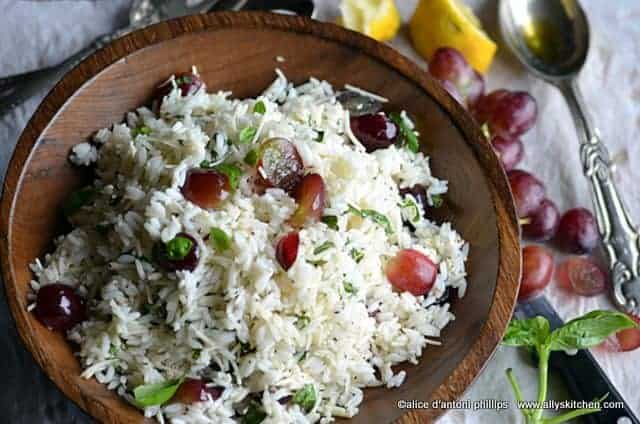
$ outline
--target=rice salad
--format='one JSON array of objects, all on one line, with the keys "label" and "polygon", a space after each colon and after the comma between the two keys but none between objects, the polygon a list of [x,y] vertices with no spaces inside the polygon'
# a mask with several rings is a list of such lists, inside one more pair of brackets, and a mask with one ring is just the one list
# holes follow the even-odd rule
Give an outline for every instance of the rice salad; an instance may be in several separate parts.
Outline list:
[{"label": "rice salad", "polygon": [[[32,263],[34,292],[30,308],[47,327],[64,331],[76,345],[84,379],[94,378],[160,422],[189,423],[322,423],[356,415],[366,387],[402,385],[406,372],[395,372],[393,366],[405,361],[416,363],[427,345],[438,345],[441,330],[454,318],[446,298],[451,289],[464,296],[467,245],[449,223],[437,225],[424,213],[447,192],[447,183],[431,175],[428,157],[405,144],[419,136],[406,113],[396,114],[395,143],[373,150],[355,130],[354,118],[328,82],[314,79],[295,87],[278,69],[275,81],[258,98],[234,99],[229,92],[208,93],[195,72],[170,78],[153,107],[142,107],[126,115],[126,121],[98,131],[91,141],[75,145],[69,157],[74,164],[96,169],[93,183],[73,193],[63,207],[73,229],[55,241],[55,251]],[[410,259],[433,265],[433,276],[424,291],[404,287],[406,264],[398,262],[403,252],[412,252]],[[277,175],[265,175],[269,140],[286,140],[275,146],[275,161],[293,157],[305,167],[302,171],[290,163],[275,169]],[[47,285],[67,314],[76,318],[65,321],[45,306]],[[222,187],[203,203],[197,200],[195,177],[207,178],[206,187]],[[270,180],[296,168],[297,174],[294,188]],[[350,86],[346,90],[383,102],[382,98]],[[310,196],[301,186],[319,194]],[[409,141],[396,142],[403,134]],[[309,174],[316,177],[305,186]]]}]

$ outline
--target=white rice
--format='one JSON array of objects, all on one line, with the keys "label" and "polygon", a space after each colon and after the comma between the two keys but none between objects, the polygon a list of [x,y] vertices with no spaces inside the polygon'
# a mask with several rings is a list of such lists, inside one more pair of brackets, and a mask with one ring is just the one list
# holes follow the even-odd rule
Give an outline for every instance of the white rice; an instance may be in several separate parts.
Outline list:
[{"label": "white rice", "polygon": [[[405,372],[396,373],[392,366],[404,361],[417,362],[427,344],[435,345],[443,327],[454,318],[447,306],[434,303],[449,285],[463,295],[466,286],[464,262],[469,248],[448,222],[440,226],[399,206],[403,201],[397,189],[422,183],[430,196],[446,193],[447,184],[431,175],[427,156],[394,146],[368,154],[349,138],[348,114],[336,100],[333,88],[327,82],[314,79],[295,88],[279,70],[277,80],[257,99],[232,99],[229,92],[206,93],[204,89],[183,98],[175,88],[163,101],[159,118],[145,107],[127,115],[126,122],[98,132],[93,143],[75,145],[69,158],[78,165],[96,164],[96,199],[73,215],[74,230],[56,240],[56,251],[33,263],[33,289],[52,283],[69,284],[88,300],[90,318],[67,333],[70,340],[78,343],[84,378],[95,378],[131,401],[133,387],[183,377],[204,378],[225,389],[219,399],[189,405],[174,403],[144,408],[144,414],[160,421],[230,423],[239,422],[249,398],[256,398],[267,415],[263,423],[324,423],[357,414],[365,386],[397,387],[404,382]],[[296,207],[295,201],[280,189],[269,189],[262,195],[254,194],[246,171],[237,190],[217,210],[205,210],[184,199],[180,191],[187,171],[204,161],[242,163],[247,152],[263,140],[274,136],[292,139],[308,171],[321,174],[328,190],[325,214],[338,216],[339,232],[318,221],[300,230],[300,249],[295,264],[285,273],[275,258],[274,241],[291,229],[286,221]],[[414,248],[428,256],[439,268],[436,284],[426,297],[396,292],[384,275],[384,263],[401,249]],[[195,271],[162,272],[148,261],[154,242],[171,240],[179,231],[195,236],[201,257]],[[277,400],[293,394],[307,384],[313,385],[318,399],[309,413],[293,402],[281,404]],[[349,204],[361,209],[373,209],[387,216],[394,231],[388,236],[380,225],[346,212]],[[232,248],[220,254],[203,239],[212,227],[219,227],[232,237]],[[249,125],[258,129],[251,144],[235,144],[241,130]],[[152,132],[132,138],[132,127],[147,126]],[[264,115],[252,111],[258,99],[267,106]],[[332,248],[315,255],[314,248],[329,240]],[[364,257],[358,264],[351,256],[352,249],[362,250]],[[403,225],[403,217],[413,219],[414,233]],[[301,315],[308,318],[307,326],[296,325]],[[355,288],[355,294],[345,291],[346,280]],[[108,230],[104,235],[95,230],[97,225]],[[320,130],[324,135],[322,142],[316,141]],[[249,345],[249,354],[240,347]]]}]

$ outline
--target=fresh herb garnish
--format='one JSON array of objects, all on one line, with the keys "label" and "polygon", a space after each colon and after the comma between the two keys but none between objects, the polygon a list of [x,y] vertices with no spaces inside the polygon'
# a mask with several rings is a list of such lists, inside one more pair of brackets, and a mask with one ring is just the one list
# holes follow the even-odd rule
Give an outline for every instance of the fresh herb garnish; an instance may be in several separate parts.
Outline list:
[{"label": "fresh herb garnish", "polygon": [[217,165],[214,169],[226,175],[229,181],[229,184],[232,190],[236,190],[239,184],[239,179],[243,172],[242,169],[235,165],[226,163],[222,163],[224,164]]},{"label": "fresh herb garnish", "polygon": [[180,236],[176,236],[166,244],[166,253],[168,259],[174,261],[183,259],[188,255],[191,250],[193,246],[193,241],[188,238]]},{"label": "fresh herb garnish", "polygon": [[295,393],[292,399],[293,402],[301,406],[301,408],[308,412],[313,409],[316,403],[316,392],[314,386],[311,384],[307,384]]},{"label": "fresh herb garnish", "polygon": [[321,253],[335,246],[335,245],[333,242],[327,241],[318,246],[314,249],[313,254],[316,255]]},{"label": "fresh herb garnish", "polygon": [[338,226],[338,220],[337,216],[333,215],[326,215],[321,218],[321,221],[327,225],[330,228],[337,231],[339,229]]},{"label": "fresh herb garnish", "polygon": [[298,362],[302,362],[306,357],[308,352],[307,351],[303,351],[298,358]]},{"label": "fresh herb garnish", "polygon": [[163,382],[138,386],[133,390],[135,402],[140,408],[156,405],[162,405],[171,399],[179,387],[183,380],[182,378],[178,379]]},{"label": "fresh herb garnish", "polygon": [[[619,312],[596,310],[566,323],[551,332],[549,322],[543,317],[539,316],[529,319],[511,321],[502,342],[505,345],[534,349],[538,357],[539,381],[537,402],[538,408],[520,409],[527,423],[532,424],[552,423],[557,424],[568,421],[576,417],[600,411],[600,407],[577,409],[557,416],[552,419],[547,419],[542,417],[544,410],[542,406],[546,400],[549,356],[552,351],[563,351],[588,348],[599,344],[612,334],[623,329],[637,327],[636,323],[626,315]],[[507,369],[506,374],[518,402],[523,402],[522,392],[512,369]]]},{"label": "fresh herb garnish", "polygon": [[242,144],[247,144],[251,142],[255,136],[257,132],[257,131],[256,127],[249,126],[242,129],[239,134],[239,142]]},{"label": "fresh herb garnish", "polygon": [[253,112],[255,113],[262,114],[266,113],[266,106],[265,104],[261,99],[254,104]]},{"label": "fresh herb garnish", "polygon": [[257,164],[258,158],[258,153],[257,151],[252,149],[245,155],[244,159],[244,163],[245,163],[250,166],[254,166]]},{"label": "fresh herb garnish", "polygon": [[364,258],[364,252],[361,250],[354,248],[350,250],[350,255],[355,262],[358,263]]},{"label": "fresh herb garnish", "polygon": [[131,136],[134,140],[138,135],[148,135],[151,133],[151,129],[148,127],[143,125],[135,128],[131,130]]},{"label": "fresh herb garnish", "polygon": [[311,319],[306,315],[305,314],[298,316],[298,317],[294,325],[300,330],[301,330],[307,327],[311,321]]},{"label": "fresh herb garnish", "polygon": [[84,206],[88,205],[94,200],[97,195],[96,190],[92,187],[86,187],[79,190],[72,192],[70,196],[67,199],[63,206],[63,211],[66,217],[69,217]]},{"label": "fresh herb garnish", "polygon": [[414,222],[414,223],[419,221],[421,217],[421,209],[417,203],[410,197],[406,197],[404,201],[399,205],[406,213],[408,217],[410,222]]},{"label": "fresh herb garnish", "polygon": [[368,218],[384,228],[386,234],[389,235],[393,234],[393,230],[391,226],[390,222],[386,216],[374,210],[366,209],[360,210],[349,204],[348,207],[348,211],[354,214],[363,218]]},{"label": "fresh herb garnish", "polygon": [[317,135],[315,139],[316,142],[322,143],[324,140],[324,131],[318,130],[317,131]]},{"label": "fresh herb garnish", "polygon": [[184,75],[174,79],[177,86],[179,86],[185,84],[191,84],[192,82],[192,77],[189,75]]},{"label": "fresh herb garnish", "polygon": [[444,201],[442,195],[433,195],[431,198],[432,202],[432,206],[435,208],[437,208],[441,207]]},{"label": "fresh herb garnish", "polygon": [[394,112],[389,113],[389,117],[398,127],[400,131],[400,138],[403,144],[411,151],[415,153],[419,152],[419,143],[415,131],[409,127],[407,123],[400,113]]},{"label": "fresh herb garnish", "polygon": [[321,266],[326,264],[328,262],[324,260],[306,260],[306,262],[312,265],[317,266]]},{"label": "fresh herb garnish", "polygon": [[245,415],[242,420],[242,424],[259,424],[265,419],[267,415],[260,404],[256,402],[252,402],[249,406]]},{"label": "fresh herb garnish", "polygon": [[343,284],[344,289],[346,293],[353,294],[357,293],[357,289],[351,282],[345,281]]},{"label": "fresh herb garnish", "polygon": [[209,239],[211,243],[216,249],[217,251],[222,252],[228,250],[231,246],[231,240],[229,236],[221,229],[216,227],[212,227],[209,232]]}]

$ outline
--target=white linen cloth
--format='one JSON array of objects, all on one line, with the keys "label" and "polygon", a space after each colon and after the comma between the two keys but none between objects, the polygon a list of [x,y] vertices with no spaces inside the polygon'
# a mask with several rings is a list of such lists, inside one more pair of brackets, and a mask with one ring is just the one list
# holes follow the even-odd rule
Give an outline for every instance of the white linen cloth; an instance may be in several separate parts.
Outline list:
[{"label": "white linen cloth", "polygon": [[[589,60],[579,79],[590,112],[613,156],[628,157],[617,166],[617,181],[632,215],[640,224],[640,192],[637,188],[640,175],[640,2],[636,0],[581,0],[590,19],[592,38]],[[546,183],[548,196],[553,199],[561,210],[577,206],[592,207],[587,183],[581,172],[575,131],[565,103],[556,89],[532,77],[509,53],[500,38],[496,20],[496,0],[476,0],[468,2],[478,14],[490,36],[499,42],[498,55],[487,76],[489,89],[504,88],[529,91],[538,101],[538,123],[523,139],[525,146],[525,158],[520,167],[531,171]],[[98,35],[111,31],[127,23],[129,0],[34,0],[28,1],[0,0],[0,76],[26,71],[57,63],[89,43]],[[536,370],[528,364],[520,350],[500,347],[478,379],[466,393],[465,399],[514,399],[503,370],[513,367],[527,398],[535,399],[537,380]],[[640,361],[640,350],[626,353],[614,353],[601,349],[594,349],[595,356],[626,400],[640,416],[640,372],[637,365]],[[18,136],[44,94],[0,119],[0,176],[4,174]],[[544,292],[564,320],[570,319],[593,309],[613,307],[605,295],[587,298],[563,294],[553,281]],[[451,410],[441,419],[440,423],[479,423],[522,422],[519,412],[513,407],[505,411],[483,410],[479,411]],[[425,63],[412,48],[405,27],[391,45],[424,67]],[[338,14],[338,0],[316,0],[319,20],[335,20]],[[396,0],[405,23],[415,8],[416,0]],[[559,399],[567,396],[560,381],[552,375],[550,382],[550,395]],[[9,324],[5,303],[0,306],[1,324]]]}]

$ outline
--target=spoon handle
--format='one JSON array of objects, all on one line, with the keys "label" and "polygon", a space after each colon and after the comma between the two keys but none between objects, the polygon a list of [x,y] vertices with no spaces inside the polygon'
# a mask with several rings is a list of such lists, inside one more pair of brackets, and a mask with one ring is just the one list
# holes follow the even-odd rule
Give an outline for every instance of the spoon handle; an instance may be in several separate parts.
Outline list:
[{"label": "spoon handle", "polygon": [[638,244],[639,238],[637,229],[632,222],[621,198],[612,175],[609,153],[600,138],[599,132],[592,125],[586,111],[576,80],[570,79],[557,83],[566,99],[578,132],[580,144],[580,154],[584,174],[590,183],[598,227],[608,260],[613,282],[613,296],[617,307],[638,315],[640,311],[640,292],[639,267],[640,249]]}]

